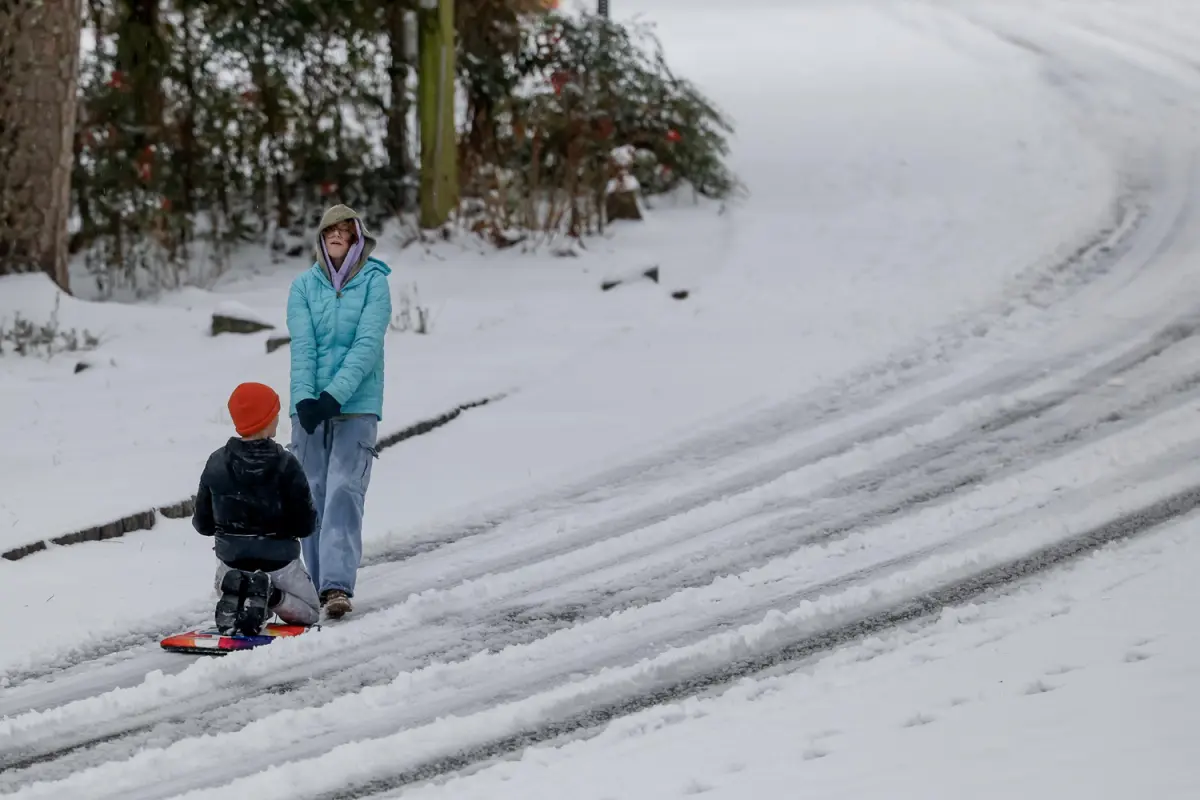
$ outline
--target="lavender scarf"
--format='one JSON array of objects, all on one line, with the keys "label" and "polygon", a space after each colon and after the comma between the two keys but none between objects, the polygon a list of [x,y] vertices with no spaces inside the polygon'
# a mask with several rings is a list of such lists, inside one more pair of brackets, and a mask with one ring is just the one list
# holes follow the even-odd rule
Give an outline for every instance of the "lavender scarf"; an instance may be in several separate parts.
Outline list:
[{"label": "lavender scarf", "polygon": [[361,223],[356,217],[353,221],[356,229],[356,240],[345,257],[340,268],[335,269],[327,249],[323,235],[319,237],[322,251],[335,291],[340,292],[354,266],[358,263],[365,246],[365,240]]}]

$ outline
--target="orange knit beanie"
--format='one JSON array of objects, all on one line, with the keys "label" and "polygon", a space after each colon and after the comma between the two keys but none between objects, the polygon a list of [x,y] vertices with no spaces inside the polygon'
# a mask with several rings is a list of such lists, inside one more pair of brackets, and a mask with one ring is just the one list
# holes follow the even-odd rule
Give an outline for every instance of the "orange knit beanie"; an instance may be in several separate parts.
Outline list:
[{"label": "orange knit beanie", "polygon": [[254,435],[268,426],[275,418],[281,408],[279,396],[272,388],[261,383],[250,382],[241,384],[235,388],[228,401],[228,408],[238,434],[243,437]]}]

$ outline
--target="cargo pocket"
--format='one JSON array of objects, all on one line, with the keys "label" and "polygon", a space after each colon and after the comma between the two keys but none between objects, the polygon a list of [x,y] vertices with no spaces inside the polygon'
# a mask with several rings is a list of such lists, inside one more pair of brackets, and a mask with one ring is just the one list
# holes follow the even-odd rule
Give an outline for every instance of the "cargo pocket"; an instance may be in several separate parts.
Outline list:
[{"label": "cargo pocket", "polygon": [[360,442],[361,456],[362,465],[359,474],[359,484],[364,492],[369,484],[374,460],[379,459],[379,453],[376,447],[365,442]]}]

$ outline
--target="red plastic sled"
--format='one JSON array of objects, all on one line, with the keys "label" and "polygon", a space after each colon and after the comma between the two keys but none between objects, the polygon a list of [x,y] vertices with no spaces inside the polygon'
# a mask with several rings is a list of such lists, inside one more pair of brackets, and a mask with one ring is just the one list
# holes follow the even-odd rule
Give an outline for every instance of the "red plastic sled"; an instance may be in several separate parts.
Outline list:
[{"label": "red plastic sled", "polygon": [[172,652],[208,655],[223,655],[231,652],[256,648],[271,643],[275,638],[298,636],[310,630],[310,628],[298,625],[268,624],[259,636],[222,635],[215,627],[184,632],[164,638],[160,643],[163,649]]}]

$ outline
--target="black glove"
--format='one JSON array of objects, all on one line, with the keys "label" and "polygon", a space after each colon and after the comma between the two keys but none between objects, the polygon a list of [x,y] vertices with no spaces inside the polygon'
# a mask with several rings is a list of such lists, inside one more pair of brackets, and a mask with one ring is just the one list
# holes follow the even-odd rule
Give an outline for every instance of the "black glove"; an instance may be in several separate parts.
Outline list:
[{"label": "black glove", "polygon": [[319,423],[329,420],[341,413],[341,405],[334,397],[327,392],[323,391],[317,400],[313,416]]},{"label": "black glove", "polygon": [[312,435],[322,420],[318,417],[318,400],[309,398],[298,402],[296,406],[296,412],[300,424],[307,434]]},{"label": "black glove", "polygon": [[320,424],[341,413],[341,407],[337,400],[327,392],[322,392],[317,400],[309,398],[297,402],[296,410],[301,426],[311,436]]}]

